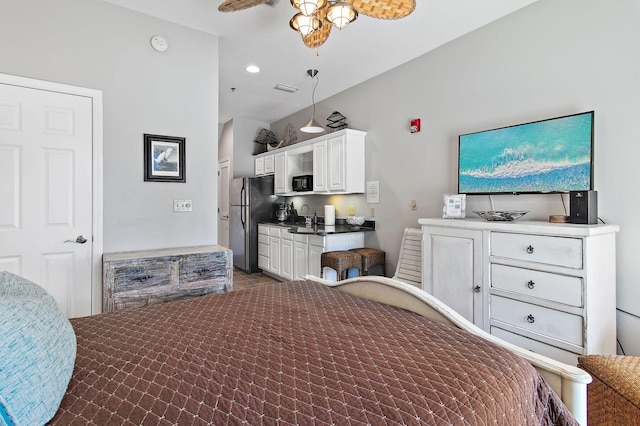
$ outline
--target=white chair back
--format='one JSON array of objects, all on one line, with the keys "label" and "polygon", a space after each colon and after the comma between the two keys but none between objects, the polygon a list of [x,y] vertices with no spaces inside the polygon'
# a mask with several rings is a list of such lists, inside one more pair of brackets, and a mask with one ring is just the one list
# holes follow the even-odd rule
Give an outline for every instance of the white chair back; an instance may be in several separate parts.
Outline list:
[{"label": "white chair back", "polygon": [[414,228],[405,228],[401,246],[397,268],[393,278],[400,280],[422,289],[422,230]]}]

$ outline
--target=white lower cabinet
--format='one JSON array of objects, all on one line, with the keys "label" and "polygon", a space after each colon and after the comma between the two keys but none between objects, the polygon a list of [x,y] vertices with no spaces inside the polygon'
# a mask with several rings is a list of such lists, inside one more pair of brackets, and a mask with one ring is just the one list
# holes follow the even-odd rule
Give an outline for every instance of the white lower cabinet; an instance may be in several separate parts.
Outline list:
[{"label": "white lower cabinet", "polygon": [[308,241],[309,237],[306,235],[299,235],[294,235],[293,250],[293,279],[299,280],[302,279],[309,274],[309,245]]},{"label": "white lower cabinet", "polygon": [[280,275],[284,278],[288,280],[293,279],[294,275],[294,249],[293,234],[287,232],[285,228],[281,233],[280,260],[281,264],[280,271]]},{"label": "white lower cabinet", "polygon": [[270,251],[269,242],[269,227],[259,224],[258,227],[258,267],[264,271],[268,271],[270,267],[269,264],[269,249]]},{"label": "white lower cabinet", "polygon": [[[307,275],[321,276],[321,254],[326,251],[345,250],[364,247],[364,232],[356,232],[322,235],[314,235],[289,233],[287,227],[278,225],[258,224],[258,255],[259,265],[269,265],[266,267],[260,266],[263,271],[282,280],[292,280],[303,279]],[[325,279],[336,280],[336,272],[326,267]]]},{"label": "white lower cabinet", "polygon": [[[423,229],[423,279],[425,290],[435,295],[467,318],[472,317],[475,324],[498,337],[522,347],[575,366],[578,354],[616,354],[615,265],[615,237],[618,227],[614,225],[553,224],[533,221],[503,222],[489,222],[479,219],[454,220],[440,219],[419,219]],[[469,293],[471,285],[478,292],[470,303]],[[476,312],[482,312],[480,319]]]},{"label": "white lower cabinet", "polygon": [[428,233],[423,236],[424,251],[431,254],[424,260],[423,271],[423,289],[443,302],[474,324],[483,329],[483,305],[482,246],[482,231],[451,228],[430,228]]}]

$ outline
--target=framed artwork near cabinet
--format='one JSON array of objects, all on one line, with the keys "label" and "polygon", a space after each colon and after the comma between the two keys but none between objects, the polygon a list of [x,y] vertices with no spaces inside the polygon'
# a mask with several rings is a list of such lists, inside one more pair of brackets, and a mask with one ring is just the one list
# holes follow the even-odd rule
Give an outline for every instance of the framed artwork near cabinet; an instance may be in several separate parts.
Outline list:
[{"label": "framed artwork near cabinet", "polygon": [[186,182],[185,165],[185,138],[148,134],[144,134],[144,181],[167,182],[178,182],[182,183]]},{"label": "framed artwork near cabinet", "polygon": [[460,219],[465,218],[466,212],[466,194],[444,194],[443,197],[444,206],[443,207],[443,218]]}]

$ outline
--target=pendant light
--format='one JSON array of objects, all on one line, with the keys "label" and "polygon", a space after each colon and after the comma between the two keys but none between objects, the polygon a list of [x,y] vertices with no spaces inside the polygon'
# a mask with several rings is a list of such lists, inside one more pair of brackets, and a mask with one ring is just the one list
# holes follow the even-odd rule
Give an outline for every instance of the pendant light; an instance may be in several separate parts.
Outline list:
[{"label": "pendant light", "polygon": [[313,14],[319,9],[325,6],[327,0],[290,0],[292,5],[297,9],[304,15],[308,16]]},{"label": "pendant light", "polygon": [[342,29],[352,22],[356,20],[358,16],[358,13],[354,6],[349,3],[345,1],[335,1],[328,9],[326,15],[326,19],[334,25],[337,29]]},{"label": "pendant light", "polygon": [[313,32],[321,28],[322,27],[322,23],[317,16],[314,15],[308,16],[301,13],[297,13],[290,21],[290,27],[294,30],[300,33],[303,39],[304,38]]},{"label": "pendant light", "polygon": [[[321,133],[326,130],[315,120],[315,98],[314,100],[315,93],[315,89],[319,80],[317,76],[319,70],[312,69],[308,69],[307,73],[312,79],[312,97],[313,111],[311,119],[300,129],[302,132],[309,133]],[[314,77],[316,81],[314,86],[313,82]]]}]

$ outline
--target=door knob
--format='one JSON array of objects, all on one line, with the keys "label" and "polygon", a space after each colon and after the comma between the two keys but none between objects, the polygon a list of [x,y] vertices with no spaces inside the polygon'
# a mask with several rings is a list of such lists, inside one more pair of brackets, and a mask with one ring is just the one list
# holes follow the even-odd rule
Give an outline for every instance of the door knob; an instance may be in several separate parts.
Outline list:
[{"label": "door knob", "polygon": [[74,243],[83,244],[87,242],[88,241],[86,237],[82,235],[80,235],[74,240],[67,240],[63,242],[65,243],[70,242]]}]

